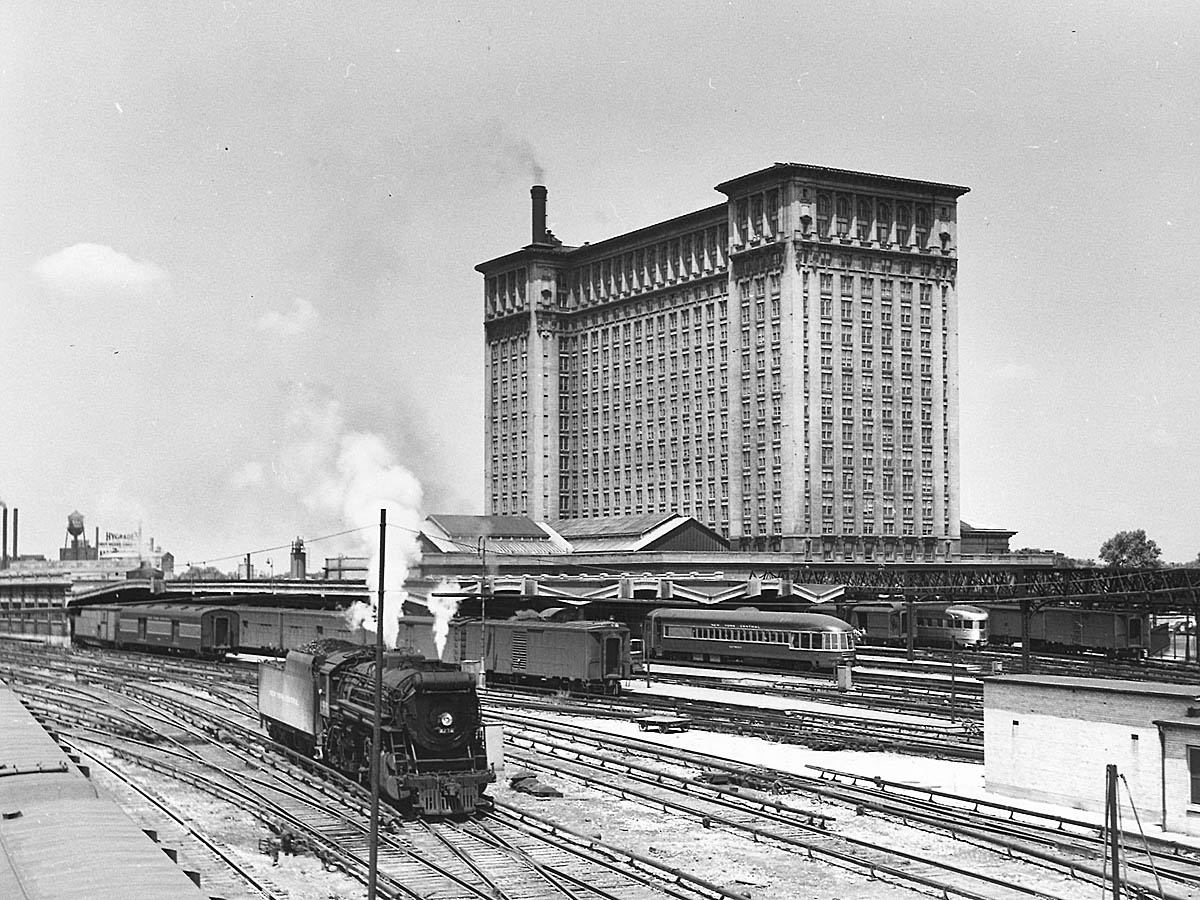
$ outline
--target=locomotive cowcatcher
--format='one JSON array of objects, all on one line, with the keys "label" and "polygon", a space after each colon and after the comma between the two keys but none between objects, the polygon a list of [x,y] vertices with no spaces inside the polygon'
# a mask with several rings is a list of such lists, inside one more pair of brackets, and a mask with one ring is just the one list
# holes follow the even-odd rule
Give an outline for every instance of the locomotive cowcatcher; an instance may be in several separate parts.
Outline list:
[{"label": "locomotive cowcatcher", "polygon": [[[483,789],[497,777],[488,764],[475,679],[456,667],[411,655],[388,653],[384,655],[380,775],[380,791],[399,805],[423,815],[467,815],[488,803]],[[318,642],[304,651],[292,650],[283,662],[263,662],[259,666],[258,708],[269,735],[294,750],[318,758],[349,777],[365,783],[369,780],[374,709],[374,650],[338,642]]]}]

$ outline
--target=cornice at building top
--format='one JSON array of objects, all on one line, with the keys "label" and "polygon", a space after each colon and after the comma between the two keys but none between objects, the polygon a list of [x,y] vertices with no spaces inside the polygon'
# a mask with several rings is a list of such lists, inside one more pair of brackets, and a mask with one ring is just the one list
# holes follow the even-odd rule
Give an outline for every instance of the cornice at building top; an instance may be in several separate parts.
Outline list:
[{"label": "cornice at building top", "polygon": [[530,244],[521,249],[481,263],[474,267],[476,271],[486,276],[501,271],[508,270],[523,263],[527,265],[532,262],[544,262],[554,265],[560,265],[572,252],[581,248],[555,244]]},{"label": "cornice at building top", "polygon": [[922,194],[950,195],[956,198],[968,192],[971,188],[954,184],[934,182],[842,169],[796,163],[775,162],[772,166],[746,174],[716,185],[715,189],[731,197],[760,185],[779,182],[789,178],[801,178],[819,182],[826,181],[844,184],[850,186],[860,186],[883,192],[901,190]]},{"label": "cornice at building top", "polygon": [[566,267],[576,266],[623,251],[627,244],[629,249],[700,228],[723,224],[727,221],[727,202],[722,203],[605,239],[596,243],[573,246],[542,244],[530,244],[520,250],[478,264],[474,269],[485,276],[524,263],[539,261]]}]

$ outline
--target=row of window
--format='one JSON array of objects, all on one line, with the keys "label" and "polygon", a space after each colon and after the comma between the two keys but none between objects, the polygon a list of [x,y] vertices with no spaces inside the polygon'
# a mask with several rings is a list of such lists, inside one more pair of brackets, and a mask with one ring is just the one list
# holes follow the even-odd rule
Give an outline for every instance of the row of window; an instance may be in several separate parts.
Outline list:
[{"label": "row of window", "polygon": [[664,639],[770,644],[796,649],[853,650],[853,635],[849,632],[771,630],[743,627],[739,628],[678,625],[664,623],[663,632]]}]

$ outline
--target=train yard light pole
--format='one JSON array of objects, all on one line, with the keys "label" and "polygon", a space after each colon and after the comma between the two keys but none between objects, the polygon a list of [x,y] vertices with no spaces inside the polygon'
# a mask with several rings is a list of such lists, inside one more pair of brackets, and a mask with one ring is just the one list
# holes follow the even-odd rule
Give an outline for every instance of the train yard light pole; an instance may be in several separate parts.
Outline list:
[{"label": "train yard light pole", "polygon": [[906,656],[909,661],[915,660],[915,645],[914,640],[916,627],[914,617],[914,602],[912,596],[910,595],[905,597],[906,611]]},{"label": "train yard light pole", "polygon": [[374,684],[374,707],[370,769],[371,794],[368,900],[375,900],[377,893],[378,870],[377,866],[379,837],[379,805],[381,766],[381,726],[384,613],[385,557],[386,533],[386,509],[380,509],[379,551],[379,569],[376,614],[376,630]]},{"label": "train yard light pole", "polygon": [[486,668],[487,650],[486,643],[488,630],[486,624],[487,580],[486,555],[486,534],[478,537],[478,547],[481,559],[480,594],[481,611],[480,634],[480,670],[478,677],[482,686],[486,686]]}]

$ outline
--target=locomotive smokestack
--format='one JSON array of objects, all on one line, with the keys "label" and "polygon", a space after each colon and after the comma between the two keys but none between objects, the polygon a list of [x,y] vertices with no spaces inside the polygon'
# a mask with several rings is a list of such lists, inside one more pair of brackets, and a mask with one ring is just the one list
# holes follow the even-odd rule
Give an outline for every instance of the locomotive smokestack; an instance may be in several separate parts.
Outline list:
[{"label": "locomotive smokestack", "polygon": [[531,187],[532,209],[532,244],[543,244],[547,242],[546,235],[546,208],[547,190],[545,186],[537,185]]}]

